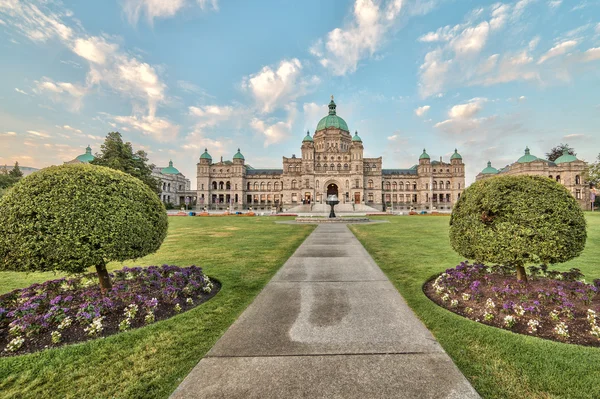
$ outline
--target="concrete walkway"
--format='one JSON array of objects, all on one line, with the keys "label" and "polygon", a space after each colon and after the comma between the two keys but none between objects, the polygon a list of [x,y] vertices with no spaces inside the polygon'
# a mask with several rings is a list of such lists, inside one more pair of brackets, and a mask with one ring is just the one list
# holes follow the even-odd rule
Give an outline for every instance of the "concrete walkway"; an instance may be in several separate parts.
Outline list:
[{"label": "concrete walkway", "polygon": [[462,398],[479,398],[477,394],[430,333],[410,309],[398,292],[345,224],[319,225],[245,311],[185,379],[173,394],[172,398]]}]

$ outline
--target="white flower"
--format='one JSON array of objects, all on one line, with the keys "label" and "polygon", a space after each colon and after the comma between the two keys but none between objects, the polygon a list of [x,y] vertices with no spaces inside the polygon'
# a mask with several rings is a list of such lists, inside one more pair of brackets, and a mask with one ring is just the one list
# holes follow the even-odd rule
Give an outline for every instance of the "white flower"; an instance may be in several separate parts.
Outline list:
[{"label": "white flower", "polygon": [[194,303],[192,298],[187,298],[186,301],[187,304],[191,305],[195,304]]},{"label": "white flower", "polygon": [[533,333],[536,332],[540,324],[538,320],[534,319],[530,319],[527,324],[529,332]]},{"label": "white flower", "polygon": [[486,310],[483,315],[483,319],[486,321],[490,321],[491,320],[494,318],[494,314],[487,312]]},{"label": "white flower", "polygon": [[494,309],[496,305],[495,304],[491,298],[488,298],[485,304],[485,308],[488,309]]},{"label": "white flower", "polygon": [[71,317],[68,316],[64,318],[58,326],[57,325],[58,330],[63,330],[66,328],[70,327],[72,323],[72,321]]},{"label": "white flower", "polygon": [[568,328],[568,327],[564,322],[560,322],[555,326],[554,330],[556,334],[560,336],[565,338],[569,337]]},{"label": "white flower", "polygon": [[471,299],[471,294],[467,293],[463,293],[462,295],[462,299],[465,301],[467,301]]},{"label": "white flower", "polygon": [[516,321],[514,317],[514,316],[509,315],[504,318],[504,325],[509,328],[511,328],[515,325]]},{"label": "white flower", "polygon": [[552,320],[558,321],[559,319],[559,312],[556,310],[552,310],[549,314],[549,315]]},{"label": "white flower", "polygon": [[445,302],[449,300],[449,296],[447,293],[445,294],[441,297],[441,300]]},{"label": "white flower", "polygon": [[590,333],[597,338],[599,338],[600,340],[600,326],[598,326],[594,324],[595,325],[592,325]]},{"label": "white flower", "polygon": [[452,301],[451,299],[450,306],[453,307],[457,307],[458,305],[458,300],[454,299]]},{"label": "white flower", "polygon": [[146,324],[150,324],[154,322],[155,320],[154,312],[150,311],[145,315],[144,320]]},{"label": "white flower", "polygon": [[124,315],[127,317],[125,318],[131,319],[135,318],[136,315],[138,310],[138,305],[134,304],[130,304],[125,308]]},{"label": "white flower", "polygon": [[520,305],[517,305],[513,306],[513,311],[519,316],[523,316],[525,312],[524,308]]},{"label": "white flower", "polygon": [[5,349],[6,351],[10,352],[14,352],[21,348],[24,342],[24,337],[23,339],[20,335],[11,340],[7,345]]},{"label": "white flower", "polygon": [[57,330],[58,331],[53,331],[51,334],[51,342],[55,344],[56,344],[60,343],[62,336],[62,334]]},{"label": "white flower", "polygon": [[131,320],[130,318],[126,318],[120,322],[119,325],[119,330],[121,331],[125,331],[129,329],[131,325]]},{"label": "white flower", "polygon": [[181,312],[182,309],[180,305],[178,304],[180,303],[177,303],[174,308],[175,311],[177,312]]},{"label": "white flower", "polygon": [[590,309],[588,309],[587,312],[587,318],[588,322],[592,325],[595,325],[596,323],[596,313],[594,310]]},{"label": "white flower", "polygon": [[92,322],[89,326],[84,329],[84,331],[88,333],[88,335],[93,336],[99,334],[103,329],[102,321],[104,317],[100,317],[94,318]]}]

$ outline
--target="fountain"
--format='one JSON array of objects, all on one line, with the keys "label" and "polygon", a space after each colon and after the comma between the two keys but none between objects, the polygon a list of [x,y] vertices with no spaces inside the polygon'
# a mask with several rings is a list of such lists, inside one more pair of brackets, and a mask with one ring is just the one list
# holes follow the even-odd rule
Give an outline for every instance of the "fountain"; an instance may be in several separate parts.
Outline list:
[{"label": "fountain", "polygon": [[331,206],[331,210],[329,216],[329,218],[336,218],[336,216],[334,210],[334,206],[336,205],[340,202],[337,196],[337,195],[334,194],[327,197],[326,203]]}]

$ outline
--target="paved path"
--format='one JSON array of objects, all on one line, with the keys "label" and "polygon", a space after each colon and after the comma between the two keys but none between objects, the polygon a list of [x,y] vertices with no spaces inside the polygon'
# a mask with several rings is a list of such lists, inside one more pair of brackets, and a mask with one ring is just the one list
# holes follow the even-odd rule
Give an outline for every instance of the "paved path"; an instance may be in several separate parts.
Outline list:
[{"label": "paved path", "polygon": [[359,242],[344,224],[318,226],[245,311],[185,379],[173,394],[172,398],[452,398],[458,399],[479,397],[431,334],[412,312],[398,292]]}]

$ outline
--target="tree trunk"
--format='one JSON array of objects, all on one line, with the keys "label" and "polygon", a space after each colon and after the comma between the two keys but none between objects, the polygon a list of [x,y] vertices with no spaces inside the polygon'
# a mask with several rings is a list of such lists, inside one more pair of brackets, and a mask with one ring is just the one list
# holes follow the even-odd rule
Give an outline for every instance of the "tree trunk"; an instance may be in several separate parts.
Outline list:
[{"label": "tree trunk", "polygon": [[526,282],[528,281],[524,266],[516,266],[517,274],[517,280]]},{"label": "tree trunk", "polygon": [[105,293],[113,288],[110,279],[110,278],[104,262],[100,265],[96,265],[96,269],[99,279],[100,285],[102,293]]}]

